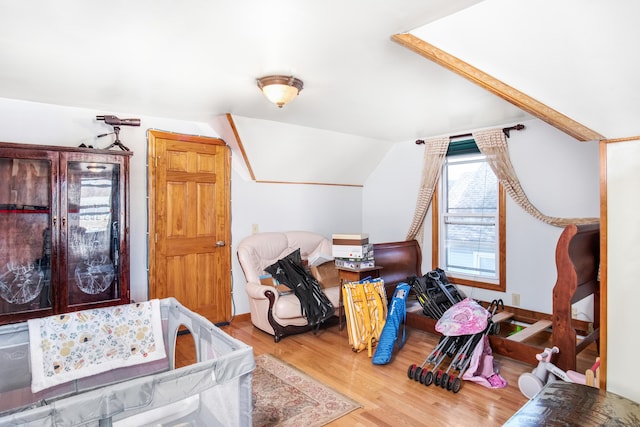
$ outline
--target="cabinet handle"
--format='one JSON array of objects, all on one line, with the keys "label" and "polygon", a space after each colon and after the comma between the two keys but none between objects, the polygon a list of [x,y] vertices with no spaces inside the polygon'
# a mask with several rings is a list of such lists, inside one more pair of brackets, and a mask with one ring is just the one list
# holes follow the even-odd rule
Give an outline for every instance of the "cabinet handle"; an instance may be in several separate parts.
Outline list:
[{"label": "cabinet handle", "polygon": [[65,227],[66,225],[66,217],[62,217],[62,226]]},{"label": "cabinet handle", "polygon": [[216,243],[217,248],[218,247],[224,247],[226,244],[226,242],[222,240],[218,241]]},{"label": "cabinet handle", "polygon": [[55,227],[57,224],[57,216],[54,216],[53,219],[53,226]]}]

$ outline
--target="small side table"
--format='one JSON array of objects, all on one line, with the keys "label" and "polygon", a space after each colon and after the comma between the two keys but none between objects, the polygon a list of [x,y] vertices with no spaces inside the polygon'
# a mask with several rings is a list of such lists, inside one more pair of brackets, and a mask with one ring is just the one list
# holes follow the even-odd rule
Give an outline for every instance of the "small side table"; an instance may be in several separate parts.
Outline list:
[{"label": "small side table", "polygon": [[380,277],[380,271],[383,267],[377,266],[359,269],[352,269],[340,267],[335,267],[338,271],[338,275],[340,282],[339,309],[339,330],[343,330],[345,325],[343,322],[344,313],[343,296],[343,283],[356,282],[369,277],[373,279]]}]

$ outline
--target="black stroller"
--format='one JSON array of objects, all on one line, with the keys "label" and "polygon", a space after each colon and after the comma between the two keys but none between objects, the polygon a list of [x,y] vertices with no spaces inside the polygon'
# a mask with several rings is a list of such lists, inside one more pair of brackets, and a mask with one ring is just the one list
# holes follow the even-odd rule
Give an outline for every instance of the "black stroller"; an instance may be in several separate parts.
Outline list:
[{"label": "black stroller", "polygon": [[424,314],[436,320],[441,318],[444,313],[453,305],[463,300],[466,297],[457,289],[455,285],[450,283],[442,269],[437,268],[420,277],[414,276],[408,279],[410,285],[423,309]]}]

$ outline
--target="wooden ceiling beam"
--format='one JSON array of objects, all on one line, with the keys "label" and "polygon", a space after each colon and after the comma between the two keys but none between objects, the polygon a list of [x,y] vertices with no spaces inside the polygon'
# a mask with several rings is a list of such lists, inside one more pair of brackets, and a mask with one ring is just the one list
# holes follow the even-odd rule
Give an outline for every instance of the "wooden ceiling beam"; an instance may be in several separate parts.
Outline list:
[{"label": "wooden ceiling beam", "polygon": [[413,35],[408,33],[392,35],[392,39],[398,43],[416,52],[422,56],[454,72],[538,118],[580,141],[589,141],[606,139],[602,135],[594,131],[540,102],[482,71]]}]

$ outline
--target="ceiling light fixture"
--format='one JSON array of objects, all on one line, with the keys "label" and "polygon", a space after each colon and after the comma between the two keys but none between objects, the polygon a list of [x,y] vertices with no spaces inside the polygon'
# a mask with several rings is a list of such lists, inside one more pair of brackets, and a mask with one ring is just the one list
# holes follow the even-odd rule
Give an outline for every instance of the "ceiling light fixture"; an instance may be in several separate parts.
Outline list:
[{"label": "ceiling light fixture", "polygon": [[295,98],[303,88],[303,82],[299,79],[292,76],[276,75],[268,76],[257,79],[257,84],[267,99],[281,108]]}]

